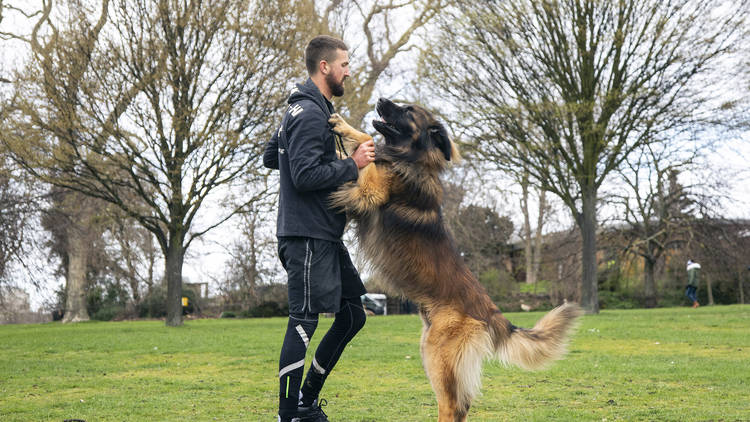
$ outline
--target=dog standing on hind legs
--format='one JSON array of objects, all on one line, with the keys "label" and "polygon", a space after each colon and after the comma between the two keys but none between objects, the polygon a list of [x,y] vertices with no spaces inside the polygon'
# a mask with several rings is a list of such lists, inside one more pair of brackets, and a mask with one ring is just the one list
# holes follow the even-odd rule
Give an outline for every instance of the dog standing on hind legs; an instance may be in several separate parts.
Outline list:
[{"label": "dog standing on hind legs", "polygon": [[[420,345],[423,366],[437,398],[439,422],[466,421],[470,405],[480,388],[482,364],[487,357],[528,369],[540,368],[564,355],[568,337],[582,311],[576,304],[564,304],[550,311],[531,329],[517,328],[505,318],[461,258],[442,219],[441,210],[443,191],[439,175],[458,154],[444,127],[430,112],[416,105],[400,106],[386,99],[379,99],[377,109],[382,120],[373,121],[374,128],[384,136],[385,144],[378,147],[375,161],[361,171],[358,180],[343,186],[332,195],[332,205],[344,209],[357,224],[356,231],[365,256],[384,280],[420,306],[423,329]],[[333,116],[330,121],[338,133],[353,147],[373,137],[354,129],[338,116]]]}]

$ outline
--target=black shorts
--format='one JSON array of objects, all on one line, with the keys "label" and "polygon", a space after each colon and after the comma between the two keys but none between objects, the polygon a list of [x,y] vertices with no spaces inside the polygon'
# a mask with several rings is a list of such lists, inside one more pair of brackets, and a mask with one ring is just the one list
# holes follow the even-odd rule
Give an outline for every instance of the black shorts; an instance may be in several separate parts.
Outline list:
[{"label": "black shorts", "polygon": [[288,275],[289,313],[334,313],[339,311],[341,304],[342,298],[357,298],[366,292],[364,286],[344,244],[340,241],[336,242],[312,238],[292,237],[280,237],[278,241],[279,258]]}]

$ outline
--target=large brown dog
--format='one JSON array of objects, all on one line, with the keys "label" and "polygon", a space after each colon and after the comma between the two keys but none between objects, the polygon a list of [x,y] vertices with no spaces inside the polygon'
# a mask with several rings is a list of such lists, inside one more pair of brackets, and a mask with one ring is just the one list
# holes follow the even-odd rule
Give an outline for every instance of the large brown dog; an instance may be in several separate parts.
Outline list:
[{"label": "large brown dog", "polygon": [[[423,322],[421,349],[423,364],[437,398],[439,422],[465,421],[473,397],[478,393],[483,360],[488,357],[530,369],[538,368],[564,354],[568,335],[581,311],[577,305],[565,304],[549,312],[530,330],[515,327],[501,313],[458,254],[441,216],[441,208],[443,191],[439,176],[452,159],[457,158],[457,151],[442,124],[423,108],[414,105],[399,106],[386,99],[379,99],[377,110],[383,120],[374,120],[374,127],[385,137],[385,144],[378,148],[375,162],[362,170],[358,181],[344,186],[332,195],[333,205],[344,209],[356,220],[358,237],[366,257],[383,279],[419,305]],[[337,115],[331,119],[335,131],[355,145],[373,138],[352,128]]]}]

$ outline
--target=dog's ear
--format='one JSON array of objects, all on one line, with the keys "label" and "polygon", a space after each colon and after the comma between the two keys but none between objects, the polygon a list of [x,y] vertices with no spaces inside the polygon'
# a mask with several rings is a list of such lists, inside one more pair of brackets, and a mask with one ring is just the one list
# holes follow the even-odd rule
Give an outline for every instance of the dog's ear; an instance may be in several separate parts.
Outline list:
[{"label": "dog's ear", "polygon": [[452,144],[448,136],[448,134],[444,126],[440,123],[436,123],[428,129],[430,137],[432,141],[443,153],[447,161],[451,161],[452,149]]}]

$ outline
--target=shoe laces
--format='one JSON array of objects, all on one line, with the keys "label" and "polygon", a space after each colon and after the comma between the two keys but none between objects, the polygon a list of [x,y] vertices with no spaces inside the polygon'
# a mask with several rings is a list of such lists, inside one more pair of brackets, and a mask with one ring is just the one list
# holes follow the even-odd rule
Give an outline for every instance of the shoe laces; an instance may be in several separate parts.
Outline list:
[{"label": "shoe laces", "polygon": [[327,415],[323,412],[322,407],[327,405],[328,404],[326,399],[320,399],[317,404],[316,408],[322,415],[327,417]]},{"label": "shoe laces", "polygon": [[302,422],[307,421],[311,422],[328,421],[327,416],[321,408],[328,405],[327,400],[323,399],[317,399],[310,405],[312,406],[306,408],[305,414],[298,417],[292,419],[292,422]]}]

